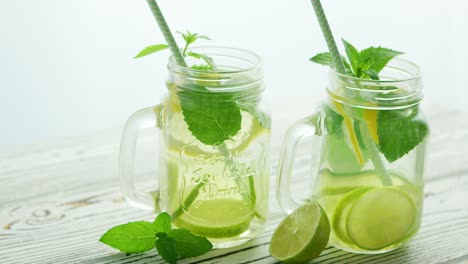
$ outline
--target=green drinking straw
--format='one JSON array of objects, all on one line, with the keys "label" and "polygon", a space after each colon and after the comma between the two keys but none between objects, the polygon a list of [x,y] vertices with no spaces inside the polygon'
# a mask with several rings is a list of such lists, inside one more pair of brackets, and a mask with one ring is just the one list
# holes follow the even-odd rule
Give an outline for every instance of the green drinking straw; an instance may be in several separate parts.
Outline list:
[{"label": "green drinking straw", "polygon": [[[334,62],[336,71],[341,74],[346,74],[345,68],[331,30],[322,6],[320,0],[311,0],[312,5],[316,16],[330,53]],[[365,146],[369,151],[370,157],[375,169],[379,175],[381,179],[383,185],[388,186],[392,186],[392,181],[388,174],[383,161],[376,146],[373,142],[368,130],[365,126],[361,126],[363,137],[363,142]]]},{"label": "green drinking straw", "polygon": [[168,25],[156,1],[154,0],[147,0],[147,2],[159,27],[166,41],[175,60],[178,65],[186,67],[187,65],[174,38]]},{"label": "green drinking straw", "polygon": [[[156,1],[157,0],[146,0],[151,11],[162,33],[177,64],[184,67],[187,67],[187,64],[181,52],[161,11]],[[198,196],[200,189],[204,186],[203,182],[197,185],[187,197],[183,205],[186,208],[190,207]],[[230,154],[226,145],[224,141],[218,147],[220,151],[225,157],[230,169],[234,171],[237,171],[236,165],[230,156]],[[254,208],[256,203],[255,190],[253,179],[249,179],[249,183],[250,193],[252,196],[251,200]],[[174,219],[181,215],[183,210],[180,206],[173,215]],[[254,212],[258,217],[264,219],[258,212]],[[243,196],[247,197],[246,193],[242,192]],[[240,190],[240,183],[236,182],[237,186],[238,184]]]}]

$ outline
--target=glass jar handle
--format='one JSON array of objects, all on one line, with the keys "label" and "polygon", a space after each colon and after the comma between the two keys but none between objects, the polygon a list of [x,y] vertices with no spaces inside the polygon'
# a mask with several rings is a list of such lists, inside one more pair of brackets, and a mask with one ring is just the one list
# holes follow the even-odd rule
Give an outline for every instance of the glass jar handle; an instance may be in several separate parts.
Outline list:
[{"label": "glass jar handle", "polygon": [[295,209],[301,205],[291,197],[291,177],[293,170],[293,166],[295,158],[297,146],[304,138],[315,135],[318,130],[317,126],[319,115],[317,114],[298,121],[291,127],[288,130],[285,137],[279,162],[277,173],[277,182],[276,189],[277,199],[281,207],[289,214]]},{"label": "glass jar handle", "polygon": [[156,210],[155,203],[155,199],[148,193],[139,192],[135,189],[134,182],[134,162],[138,133],[142,129],[153,127],[160,127],[160,114],[162,109],[162,105],[159,105],[143,109],[136,112],[129,117],[124,127],[122,139],[120,147],[119,162],[119,173],[121,190],[125,198],[131,205],[144,210]]}]

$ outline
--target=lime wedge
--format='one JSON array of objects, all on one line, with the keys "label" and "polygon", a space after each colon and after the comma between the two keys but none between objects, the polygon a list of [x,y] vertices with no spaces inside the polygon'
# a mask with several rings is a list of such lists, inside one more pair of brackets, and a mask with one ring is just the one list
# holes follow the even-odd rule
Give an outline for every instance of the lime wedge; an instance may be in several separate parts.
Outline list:
[{"label": "lime wedge", "polygon": [[362,187],[354,190],[348,193],[342,197],[335,208],[332,219],[332,229],[336,237],[343,242],[350,244],[354,242],[349,238],[348,233],[346,227],[346,221],[349,213],[351,209],[355,203],[361,196],[363,194],[368,191],[372,189],[372,187]]},{"label": "lime wedge", "polygon": [[328,242],[330,234],[330,227],[328,219],[322,207],[316,202],[310,202],[294,211],[281,222],[273,234],[270,246],[270,254],[275,258],[282,262],[287,264],[304,263],[309,261],[320,255],[325,248]]},{"label": "lime wedge", "polygon": [[351,239],[356,245],[364,249],[373,250],[381,249],[396,243],[405,238],[407,234],[411,229],[415,220],[416,212],[415,204],[409,195],[404,191],[394,187],[381,187],[368,191],[361,195],[352,207],[347,217],[346,228]]},{"label": "lime wedge", "polygon": [[209,238],[225,238],[239,235],[247,230],[253,217],[253,211],[251,207],[244,204],[241,200],[229,199],[217,199],[215,200],[210,200],[202,201],[196,204],[192,205],[189,209],[174,220],[174,224],[178,227],[188,229],[195,234]]}]

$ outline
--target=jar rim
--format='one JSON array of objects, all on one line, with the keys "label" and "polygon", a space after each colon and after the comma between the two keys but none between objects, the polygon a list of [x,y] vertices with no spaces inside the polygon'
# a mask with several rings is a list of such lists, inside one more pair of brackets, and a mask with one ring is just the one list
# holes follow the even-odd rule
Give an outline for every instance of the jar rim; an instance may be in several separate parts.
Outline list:
[{"label": "jar rim", "polygon": [[[251,66],[235,70],[224,70],[216,71],[217,74],[231,74],[248,73],[256,70],[263,67],[263,61],[261,57],[257,54],[251,51],[244,49],[240,48],[236,48],[225,46],[221,46],[213,45],[215,46],[207,45],[201,46],[195,46],[190,49],[193,50],[201,50],[206,49],[216,51],[218,52],[210,55],[220,55],[225,57],[229,57],[233,58],[240,59],[251,64]],[[198,74],[203,73],[208,73],[205,71],[199,70],[186,66],[178,65],[173,55],[171,55],[169,59],[168,65],[169,69],[179,72],[193,72]],[[243,58],[239,56],[229,56],[222,53],[220,51],[236,52],[240,55],[245,55],[251,57],[253,61]]]},{"label": "jar rim", "polygon": [[[219,69],[215,71],[205,71],[191,68],[190,66],[185,66],[177,65],[173,56],[170,57],[168,65],[169,75],[168,82],[177,85],[178,89],[184,89],[193,90],[202,83],[210,93],[223,93],[242,92],[247,91],[252,92],[257,91],[261,92],[264,88],[263,81],[264,75],[262,66],[263,64],[261,57],[253,52],[243,49],[219,46],[197,46],[192,48],[194,52],[208,56],[214,60]],[[195,64],[200,60],[197,58],[191,58],[187,57],[187,60],[192,60]]]},{"label": "jar rim", "polygon": [[422,87],[423,86],[421,68],[416,64],[408,60],[399,58],[395,58],[389,62],[379,74],[382,80],[374,80],[355,77],[346,74],[338,73],[332,68],[329,75],[330,84],[327,88],[327,92],[332,99],[348,104],[359,107],[368,108],[399,108],[417,104],[423,99]]},{"label": "jar rim", "polygon": [[399,67],[391,65],[395,62],[407,64],[408,66],[412,67],[413,72],[405,71],[410,77],[398,79],[380,80],[365,79],[349,75],[345,73],[339,73],[333,68],[330,70],[332,74],[334,74],[341,79],[349,80],[350,81],[354,81],[365,82],[371,84],[373,83],[378,84],[383,84],[400,83],[414,81],[422,78],[422,72],[420,67],[415,63],[409,60],[401,58],[395,58],[383,69],[392,69],[403,70]]}]

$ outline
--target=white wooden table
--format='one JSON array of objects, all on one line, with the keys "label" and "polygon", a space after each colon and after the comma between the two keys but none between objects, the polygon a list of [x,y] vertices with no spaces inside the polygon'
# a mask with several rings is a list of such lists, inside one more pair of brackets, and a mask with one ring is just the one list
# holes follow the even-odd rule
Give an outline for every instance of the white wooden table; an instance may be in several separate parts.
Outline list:
[{"label": "white wooden table", "polygon": [[[110,227],[131,221],[154,218],[153,214],[135,209],[126,203],[120,194],[117,173],[117,156],[121,129],[110,129],[85,136],[38,144],[18,147],[0,148],[0,263],[164,263],[155,252],[128,256],[98,242],[99,237]],[[328,247],[314,263],[468,263],[468,118],[466,114],[440,107],[424,106],[432,127],[432,136],[426,178],[424,214],[422,227],[416,237],[405,246],[395,251],[380,255],[356,255]],[[270,203],[271,211],[267,228],[260,237],[236,248],[221,250],[214,250],[199,258],[183,260],[179,263],[277,263],[268,253],[269,243],[273,229],[285,215],[275,201],[272,187]],[[149,182],[157,175],[155,157],[155,138],[149,130],[140,141],[137,159],[137,174],[142,182]],[[273,188],[281,136],[286,126],[302,114],[293,115],[289,113],[277,113],[274,120],[277,133],[273,136],[271,185]],[[297,177],[308,177],[308,172],[305,168]],[[302,113],[310,112],[307,108]]]}]

